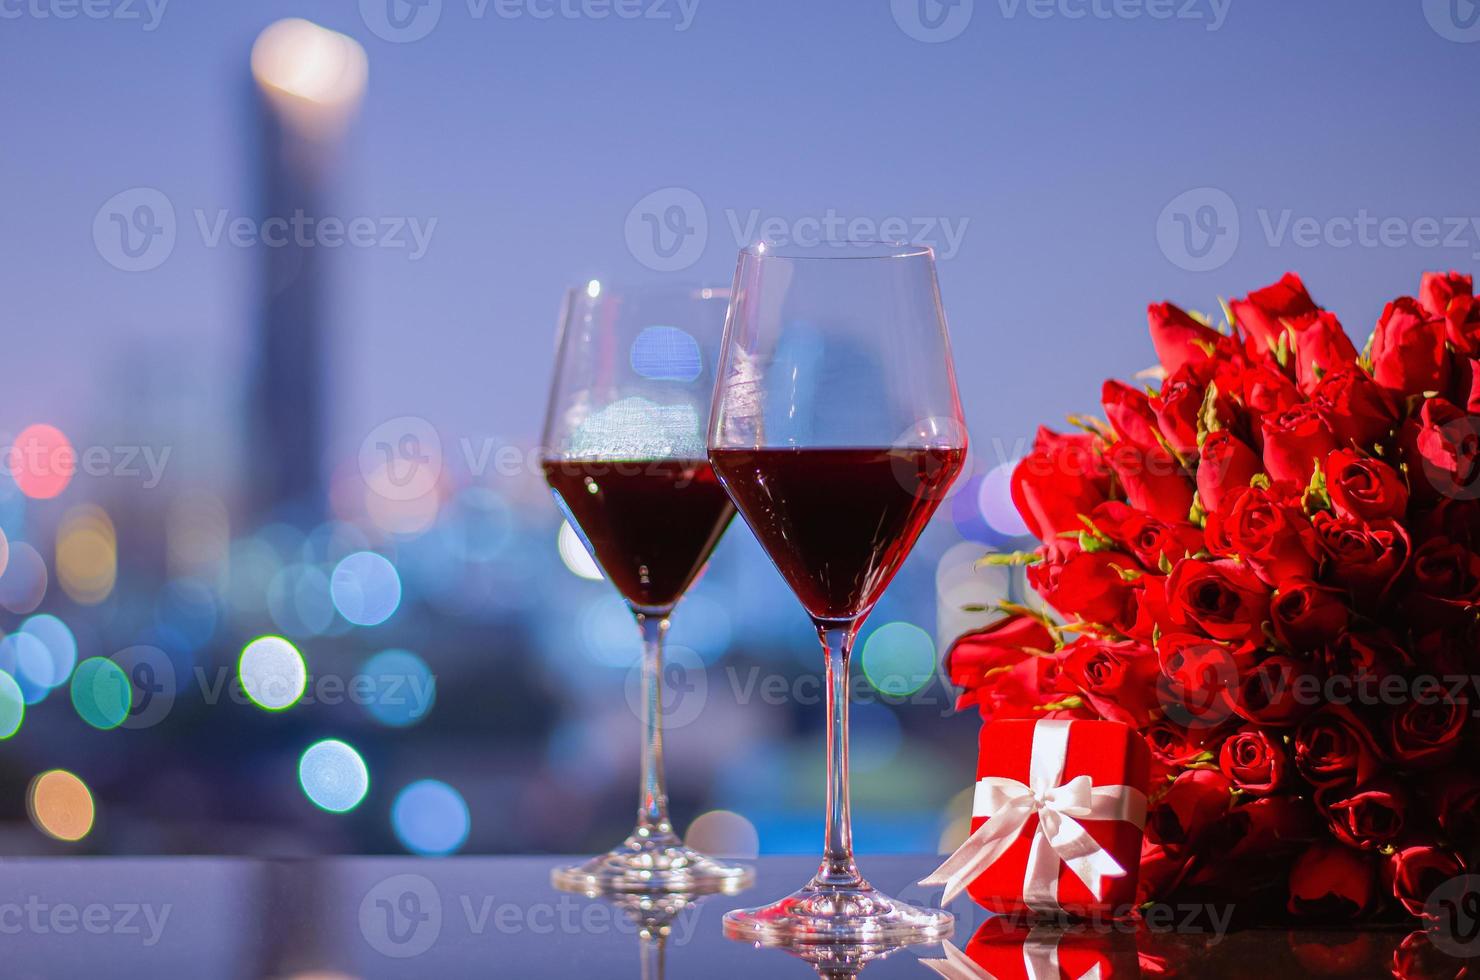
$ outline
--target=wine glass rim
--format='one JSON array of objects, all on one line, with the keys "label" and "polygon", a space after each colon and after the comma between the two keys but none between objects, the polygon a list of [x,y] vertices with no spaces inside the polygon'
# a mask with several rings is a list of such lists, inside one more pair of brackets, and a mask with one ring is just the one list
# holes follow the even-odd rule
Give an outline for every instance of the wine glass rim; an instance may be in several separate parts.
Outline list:
[{"label": "wine glass rim", "polygon": [[615,282],[593,279],[583,284],[568,287],[567,293],[571,298],[592,300],[612,296],[687,296],[702,300],[729,300],[730,284],[718,284],[695,281],[660,282]]},{"label": "wine glass rim", "polygon": [[934,257],[932,246],[908,242],[846,239],[822,239],[810,244],[787,243],[777,244],[763,241],[750,243],[741,250],[742,255],[760,259],[812,260],[856,260]]}]

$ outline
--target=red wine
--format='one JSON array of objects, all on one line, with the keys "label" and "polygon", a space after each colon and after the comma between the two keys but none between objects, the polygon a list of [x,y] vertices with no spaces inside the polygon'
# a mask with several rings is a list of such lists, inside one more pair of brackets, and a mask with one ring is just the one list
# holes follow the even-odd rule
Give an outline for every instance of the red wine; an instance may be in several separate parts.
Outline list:
[{"label": "red wine", "polygon": [[677,602],[709,557],[736,511],[706,460],[604,461],[582,460],[544,460],[543,467],[546,478],[587,541],[600,567],[631,605],[645,610],[666,610]]},{"label": "red wine", "polygon": [[907,555],[963,463],[964,450],[939,448],[766,448],[711,450],[712,466],[745,519],[807,611],[817,620],[846,620],[865,614],[877,601]]}]

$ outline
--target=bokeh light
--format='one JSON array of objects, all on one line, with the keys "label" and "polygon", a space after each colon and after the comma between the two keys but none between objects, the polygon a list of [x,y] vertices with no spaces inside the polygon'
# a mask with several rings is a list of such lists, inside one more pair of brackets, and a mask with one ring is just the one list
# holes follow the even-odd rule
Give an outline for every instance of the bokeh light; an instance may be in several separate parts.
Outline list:
[{"label": "bokeh light", "polygon": [[81,840],[92,830],[95,818],[95,807],[92,795],[83,781],[71,772],[56,768],[39,774],[30,784],[27,795],[28,814],[37,828],[54,839],[69,842]]},{"label": "bokeh light", "polygon": [[307,681],[307,667],[301,654],[291,642],[279,636],[264,636],[251,641],[243,650],[239,658],[238,673],[244,693],[258,706],[270,711],[284,710],[296,703],[303,695]]},{"label": "bokeh light", "polygon": [[88,724],[100,730],[110,730],[118,727],[127,719],[132,702],[132,688],[127,675],[115,662],[105,658],[90,658],[77,665],[70,686],[72,704],[78,715]]},{"label": "bokeh light", "polygon": [[67,437],[56,427],[45,424],[33,424],[21,431],[10,448],[9,457],[10,474],[21,492],[32,499],[50,499],[56,497],[66,489],[76,471],[77,459],[75,451]]},{"label": "bokeh light", "polygon": [[421,721],[430,710],[436,695],[435,679],[426,663],[416,654],[404,649],[390,649],[379,652],[367,660],[356,680],[355,689],[358,697],[363,696],[365,710],[380,723],[393,727],[406,727]]},{"label": "bokeh light", "polygon": [[685,843],[690,847],[703,853],[729,858],[753,858],[759,855],[759,838],[757,830],[753,823],[740,814],[726,810],[715,810],[701,814],[691,823],[685,836]]},{"label": "bokeh light", "polygon": [[692,382],[700,376],[703,370],[703,362],[700,348],[695,338],[682,329],[671,326],[649,326],[641,331],[633,343],[629,357],[631,367],[638,376],[653,380]]},{"label": "bokeh light", "polygon": [[114,588],[117,574],[117,539],[115,527],[106,512],[94,505],[88,504],[70,508],[59,525],[56,542],[56,563],[57,579],[63,590],[74,601],[83,605],[95,605],[105,600]]},{"label": "bokeh light", "polygon": [[918,691],[927,684],[936,671],[936,651],[934,641],[924,629],[906,622],[891,622],[878,627],[865,640],[860,664],[869,683],[882,694],[893,697],[905,697]]},{"label": "bokeh light", "polygon": [[43,644],[47,652],[47,668],[43,676],[33,676],[29,679],[53,689],[66,682],[76,665],[77,643],[71,629],[57,617],[49,614],[31,616],[20,624],[19,632],[33,636]]},{"label": "bokeh light", "polygon": [[0,670],[9,673],[18,683],[27,704],[37,704],[49,694],[52,688],[50,681],[53,672],[50,653],[43,642],[31,634],[17,632],[0,638]]},{"label": "bokeh light", "polygon": [[563,521],[557,539],[558,554],[566,568],[579,577],[588,580],[602,580],[604,575],[581,539],[579,534],[569,521]]},{"label": "bokeh light", "polygon": [[330,584],[331,596],[335,607],[346,620],[358,626],[375,626],[386,621],[398,608],[402,595],[402,584],[395,567],[383,556],[374,552],[360,551],[347,556],[335,567]]},{"label": "bokeh light", "polygon": [[425,779],[410,784],[397,795],[392,808],[392,825],[397,838],[407,850],[420,855],[445,855],[457,851],[466,840],[470,827],[470,814],[464,798],[454,788],[439,780]]},{"label": "bokeh light", "polygon": [[328,576],[318,566],[302,563],[294,563],[281,568],[273,578],[267,589],[267,607],[272,620],[280,630],[287,634],[301,636],[317,636],[328,630],[334,620],[334,609],[330,595]]},{"label": "bokeh light", "polygon": [[9,541],[2,527],[0,527],[0,576],[2,576],[8,563],[9,557]]},{"label": "bokeh light", "polygon": [[44,561],[36,549],[26,542],[12,542],[9,552],[9,558],[5,571],[0,577],[0,606],[13,613],[28,614],[37,608],[45,597],[48,583],[48,572]]},{"label": "bokeh light", "polygon": [[25,713],[25,701],[20,686],[9,673],[0,670],[0,740],[7,739],[14,735],[22,725]]},{"label": "bokeh light", "polygon": [[1012,460],[998,465],[985,475],[978,490],[978,505],[982,516],[990,528],[1007,537],[1020,537],[1028,534],[1029,530],[1013,502],[1011,494],[1011,478],[1018,461]]},{"label": "bokeh light", "polygon": [[369,789],[369,774],[363,759],[355,749],[340,740],[328,739],[313,744],[304,752],[299,762],[299,781],[305,795],[317,806],[327,811],[339,813],[349,811],[361,803]]}]

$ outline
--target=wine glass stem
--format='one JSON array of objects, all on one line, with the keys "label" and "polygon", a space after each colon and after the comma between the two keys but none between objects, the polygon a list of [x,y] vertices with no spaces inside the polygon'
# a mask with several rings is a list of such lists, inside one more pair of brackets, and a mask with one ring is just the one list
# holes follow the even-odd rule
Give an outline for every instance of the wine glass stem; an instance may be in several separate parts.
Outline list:
[{"label": "wine glass stem", "polygon": [[666,615],[637,613],[636,617],[643,636],[642,685],[642,704],[643,744],[641,760],[640,806],[637,829],[638,836],[650,839],[666,839],[674,837],[669,816],[663,764],[662,698],[661,693],[664,639],[670,623]]},{"label": "wine glass stem", "polygon": [[853,858],[849,793],[849,746],[848,739],[849,687],[849,660],[855,629],[853,623],[845,627],[819,626],[819,634],[826,652],[827,712],[827,806],[824,857],[813,884],[824,886],[857,887],[863,883]]}]

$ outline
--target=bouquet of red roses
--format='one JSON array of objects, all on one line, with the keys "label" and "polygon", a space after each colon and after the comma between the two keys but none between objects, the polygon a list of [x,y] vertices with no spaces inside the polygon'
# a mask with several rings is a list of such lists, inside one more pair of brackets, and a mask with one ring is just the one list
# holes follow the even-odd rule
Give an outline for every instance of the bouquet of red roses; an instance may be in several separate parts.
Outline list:
[{"label": "bouquet of red roses", "polygon": [[1149,307],[1150,334],[1160,363],[1158,388],[1106,381],[1101,397],[1107,421],[1078,419],[1072,435],[1043,429],[1012,477],[1012,500],[1041,545],[1035,552],[993,556],[988,561],[1026,564],[1029,583],[1063,620],[1009,604],[1006,618],[959,639],[947,656],[950,677],[985,717],[1101,718],[1126,722],[1144,734],[1155,758],[1140,885],[1146,900],[1199,891],[1226,897],[1278,889],[1291,913],[1354,916],[1396,906],[1420,916],[1432,890],[1465,871],[1480,823],[1480,779],[1470,701],[1474,660],[1480,660],[1480,482],[1476,476],[1480,421],[1480,308],[1469,276],[1426,274],[1418,296],[1388,303],[1364,352],[1357,349],[1333,314],[1317,306],[1295,274],[1226,306],[1222,329],[1169,303]]}]

